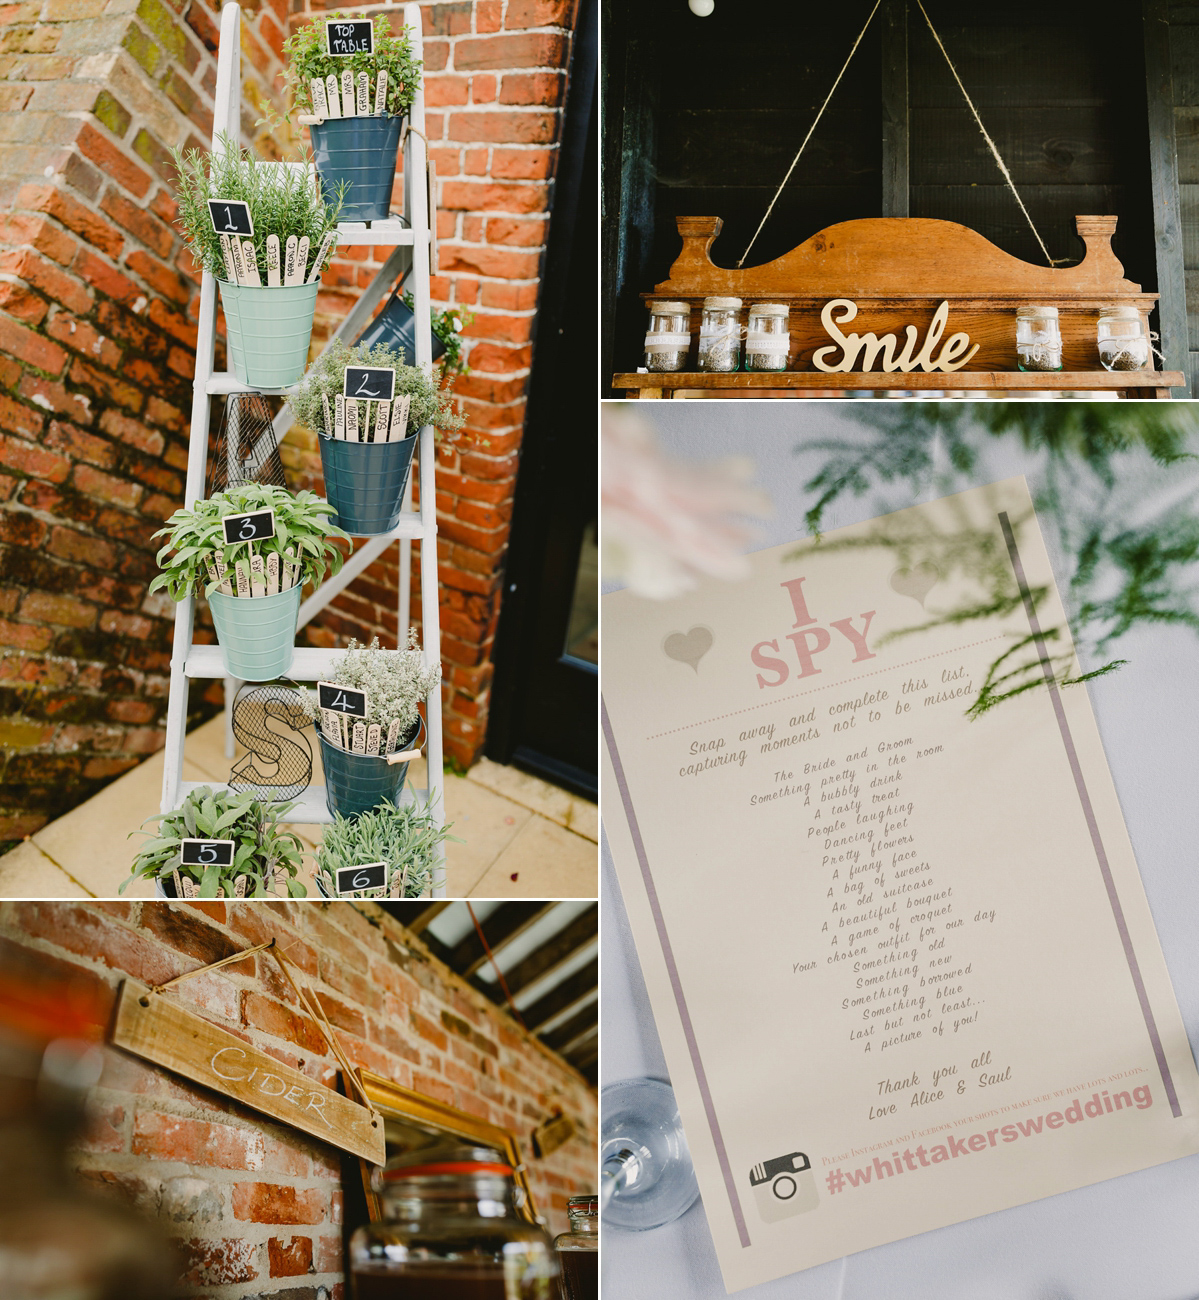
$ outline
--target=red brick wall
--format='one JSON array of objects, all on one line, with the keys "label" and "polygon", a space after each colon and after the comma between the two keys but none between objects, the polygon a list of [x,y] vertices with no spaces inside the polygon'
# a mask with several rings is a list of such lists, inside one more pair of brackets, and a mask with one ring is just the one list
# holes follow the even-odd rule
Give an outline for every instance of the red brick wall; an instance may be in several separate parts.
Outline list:
[{"label": "red brick wall", "polygon": [[[514,1131],[521,1142],[536,1203],[554,1234],[564,1230],[566,1197],[595,1188],[595,1095],[572,1069],[530,1039],[506,1016],[427,954],[420,942],[370,904],[170,904],[0,903],[0,962],[9,943],[36,951],[53,972],[66,971],[93,984],[108,1007],[123,976],[156,983],[274,935],[316,991],[352,1062]],[[157,1219],[178,1245],[186,1262],[185,1293],[221,1300],[271,1296],[315,1300],[323,1287],[334,1300],[343,1300],[341,1160],[338,1151],[117,1049],[107,1048],[108,1063],[93,1097],[91,1129],[73,1161],[89,1183],[132,1201]],[[301,1012],[272,958],[264,954],[183,983],[165,995],[321,1082],[332,1083],[336,1067],[312,1021]],[[544,1161],[531,1160],[527,1134],[548,1112],[551,1094],[581,1126],[581,1132]]]},{"label": "red brick wall", "polygon": [[[162,745],[173,604],[145,593],[155,568],[150,534],[182,500],[198,294],[195,270],[174,227],[167,146],[207,142],[215,81],[216,0],[140,0],[135,13],[101,0],[33,0],[0,6],[0,624],[0,845],[35,830]],[[439,304],[468,304],[478,315],[469,331],[471,375],[457,382],[470,425],[456,449],[444,448],[438,474],[446,752],[467,766],[484,740],[494,635],[517,464],[538,285],[575,0],[452,0],[423,4],[430,141],[442,180],[441,269],[432,289]],[[282,40],[310,11],[251,1],[243,6],[243,133],[269,155],[281,148],[257,123],[279,100]],[[396,632],[397,550],[356,583],[307,635],[318,645]],[[353,249],[333,265],[319,304],[317,343],[340,320],[387,250]],[[313,436],[296,430],[285,449],[296,486],[320,481]]]}]

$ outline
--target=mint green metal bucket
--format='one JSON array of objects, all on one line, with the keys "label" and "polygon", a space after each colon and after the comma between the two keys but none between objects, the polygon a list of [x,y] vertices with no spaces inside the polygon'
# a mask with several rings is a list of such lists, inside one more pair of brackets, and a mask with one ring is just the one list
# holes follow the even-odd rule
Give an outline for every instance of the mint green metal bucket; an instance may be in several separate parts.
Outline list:
[{"label": "mint green metal bucket", "polygon": [[248,599],[212,592],[208,601],[228,674],[244,681],[269,681],[287,674],[291,667],[302,587],[298,585],[271,596]]},{"label": "mint green metal bucket", "polygon": [[319,283],[282,287],[249,287],[218,281],[221,299],[225,315],[229,360],[234,373],[241,382],[256,389],[283,388],[298,382],[306,368]]}]

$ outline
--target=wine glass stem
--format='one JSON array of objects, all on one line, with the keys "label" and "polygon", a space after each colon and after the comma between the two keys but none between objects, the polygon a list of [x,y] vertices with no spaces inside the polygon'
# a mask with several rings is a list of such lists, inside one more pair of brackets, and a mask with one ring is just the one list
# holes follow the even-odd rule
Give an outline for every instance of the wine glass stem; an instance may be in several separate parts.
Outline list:
[{"label": "wine glass stem", "polygon": [[626,1150],[612,1155],[604,1161],[601,1171],[601,1213],[605,1210],[612,1199],[626,1184],[626,1170],[632,1154]]}]

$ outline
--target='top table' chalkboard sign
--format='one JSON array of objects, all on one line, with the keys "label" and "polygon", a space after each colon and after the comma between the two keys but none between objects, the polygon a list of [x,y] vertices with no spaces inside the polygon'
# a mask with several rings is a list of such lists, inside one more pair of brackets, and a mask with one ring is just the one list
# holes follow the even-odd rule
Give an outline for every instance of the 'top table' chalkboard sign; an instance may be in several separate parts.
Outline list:
[{"label": "'top table' chalkboard sign", "polygon": [[350,56],[361,53],[374,54],[374,34],[373,21],[369,19],[348,21],[327,21],[326,28],[327,52],[335,57]]},{"label": "'top table' chalkboard sign", "polygon": [[225,543],[230,545],[272,538],[275,534],[274,509],[226,516],[223,520]]},{"label": "'top table' chalkboard sign", "polygon": [[248,203],[240,200],[210,199],[208,205],[214,229],[218,234],[227,234],[242,237],[252,237],[254,233],[253,222]]},{"label": "'top table' chalkboard sign", "polygon": [[343,390],[344,397],[362,400],[383,401],[393,401],[395,386],[395,371],[388,367],[347,366],[344,373]]}]

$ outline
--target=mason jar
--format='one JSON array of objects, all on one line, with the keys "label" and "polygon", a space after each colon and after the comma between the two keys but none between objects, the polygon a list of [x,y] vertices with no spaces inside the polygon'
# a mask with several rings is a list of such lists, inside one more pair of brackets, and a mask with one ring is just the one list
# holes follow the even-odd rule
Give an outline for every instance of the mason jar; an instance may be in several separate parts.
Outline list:
[{"label": "mason jar", "polygon": [[644,367],[651,372],[677,372],[685,369],[690,342],[690,309],[688,303],[676,301],[649,302],[649,322],[644,344]]},{"label": "mason jar", "polygon": [[1050,306],[1025,306],[1017,309],[1016,318],[1016,350],[1019,370],[1024,371],[1058,371],[1062,369],[1062,343],[1059,324],[1058,308]]},{"label": "mason jar", "polygon": [[354,1300],[557,1300],[558,1257],[546,1232],[519,1216],[513,1170],[495,1150],[465,1145],[400,1155],[374,1174],[373,1182],[382,1199],[383,1220],[357,1228],[349,1245],[349,1268]]},{"label": "mason jar", "polygon": [[790,344],[789,333],[789,308],[786,304],[768,303],[758,303],[749,307],[745,351],[746,369],[750,371],[786,371]]},{"label": "mason jar", "polygon": [[699,343],[698,370],[710,372],[734,372],[740,367],[740,329],[739,316],[743,300],[736,297],[708,297],[704,299]]},{"label": "mason jar", "polygon": [[570,1231],[555,1238],[553,1247],[558,1252],[564,1300],[598,1300],[599,1290],[599,1210],[597,1197],[589,1195],[572,1197],[568,1201],[568,1215]]},{"label": "mason jar", "polygon": [[1139,310],[1132,306],[1114,306],[1103,308],[1099,314],[1097,335],[1100,361],[1108,371],[1132,371],[1143,370],[1149,365],[1151,348],[1146,323]]}]

